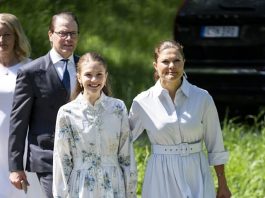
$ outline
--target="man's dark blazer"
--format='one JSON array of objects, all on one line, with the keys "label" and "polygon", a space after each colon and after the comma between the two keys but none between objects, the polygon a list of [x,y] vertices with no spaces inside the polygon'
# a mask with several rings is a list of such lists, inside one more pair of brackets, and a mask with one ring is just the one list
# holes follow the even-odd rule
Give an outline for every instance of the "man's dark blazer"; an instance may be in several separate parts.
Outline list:
[{"label": "man's dark blazer", "polygon": [[[60,79],[48,53],[45,55],[25,65],[19,69],[17,77],[13,104],[10,121],[9,151],[9,171],[16,171],[23,170],[23,159],[25,144],[25,139],[28,138],[28,149],[26,170],[34,172],[52,172],[54,136],[57,112],[59,108],[69,100],[69,96]],[[75,62],[78,62],[78,57],[74,56]]]}]

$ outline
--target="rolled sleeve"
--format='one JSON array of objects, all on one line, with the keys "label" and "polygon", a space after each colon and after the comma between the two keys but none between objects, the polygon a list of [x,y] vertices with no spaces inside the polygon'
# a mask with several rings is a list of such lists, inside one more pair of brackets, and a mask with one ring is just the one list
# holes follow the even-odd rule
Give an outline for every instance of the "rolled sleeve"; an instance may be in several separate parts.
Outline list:
[{"label": "rolled sleeve", "polygon": [[208,153],[208,160],[210,165],[213,166],[225,164],[228,161],[229,157],[229,152],[225,151],[224,152],[214,153]]}]

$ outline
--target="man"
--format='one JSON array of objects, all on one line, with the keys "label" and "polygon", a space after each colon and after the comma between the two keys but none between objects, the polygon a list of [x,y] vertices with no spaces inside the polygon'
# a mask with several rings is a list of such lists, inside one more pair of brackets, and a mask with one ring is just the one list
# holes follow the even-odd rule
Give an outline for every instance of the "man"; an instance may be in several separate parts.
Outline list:
[{"label": "man", "polygon": [[10,181],[17,189],[23,189],[23,182],[27,181],[23,165],[23,157],[26,137],[28,140],[28,149],[26,169],[31,172],[36,172],[39,180],[44,192],[48,198],[52,198],[52,172],[54,133],[57,113],[58,109],[69,100],[70,94],[74,87],[76,82],[76,63],[78,58],[72,54],[77,46],[79,25],[77,19],[72,13],[67,12],[63,12],[53,16],[50,23],[48,34],[52,49],[45,55],[27,64],[19,70],[17,77],[13,106],[11,114],[9,145],[9,159]]}]

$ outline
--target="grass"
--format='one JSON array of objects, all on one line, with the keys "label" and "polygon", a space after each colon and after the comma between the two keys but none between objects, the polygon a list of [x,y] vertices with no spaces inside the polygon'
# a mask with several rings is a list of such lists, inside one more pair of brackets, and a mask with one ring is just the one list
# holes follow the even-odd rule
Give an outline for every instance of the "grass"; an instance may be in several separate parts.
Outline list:
[{"label": "grass", "polygon": [[227,165],[226,169],[228,181],[230,187],[233,193],[233,197],[240,198],[265,198],[265,171],[264,167],[265,161],[265,153],[263,152],[265,149],[265,141],[264,110],[259,115],[255,116],[251,116],[247,117],[247,121],[252,124],[242,124],[242,122],[238,123],[236,119],[226,120],[223,125],[225,144],[226,148],[230,151],[230,159]]}]

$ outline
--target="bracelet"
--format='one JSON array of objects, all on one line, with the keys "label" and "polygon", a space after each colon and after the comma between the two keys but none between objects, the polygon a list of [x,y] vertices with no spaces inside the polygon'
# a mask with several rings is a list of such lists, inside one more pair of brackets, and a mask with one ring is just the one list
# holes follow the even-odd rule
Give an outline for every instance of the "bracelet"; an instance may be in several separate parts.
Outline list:
[{"label": "bracelet", "polygon": [[217,175],[216,173],[217,177],[221,177],[224,176],[224,173],[217,173]]}]

